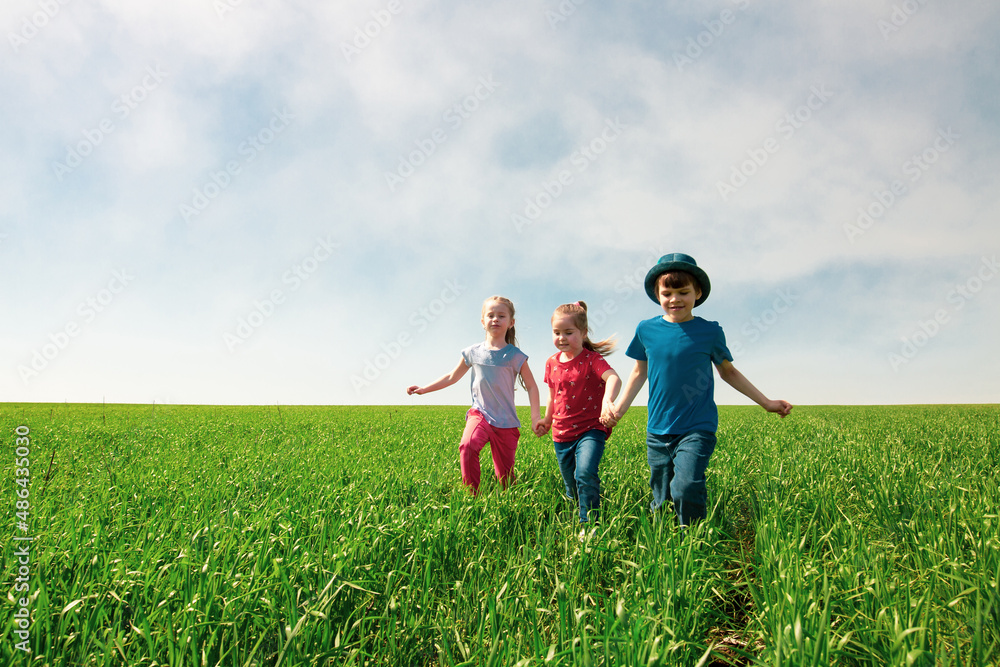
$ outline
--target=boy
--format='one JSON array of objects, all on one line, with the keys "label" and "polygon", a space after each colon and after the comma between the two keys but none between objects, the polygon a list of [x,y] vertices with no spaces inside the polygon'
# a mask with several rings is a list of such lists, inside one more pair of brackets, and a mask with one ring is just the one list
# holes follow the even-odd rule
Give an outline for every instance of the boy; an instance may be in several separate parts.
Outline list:
[{"label": "boy", "polygon": [[609,426],[617,422],[626,412],[648,377],[650,382],[648,404],[647,451],[654,510],[671,500],[681,527],[706,517],[707,497],[704,472],[715,447],[718,413],[713,394],[713,363],[723,380],[768,411],[785,418],[793,407],[784,400],[769,400],[732,365],[732,356],[726,345],[723,330],[718,324],[693,315],[692,310],[706,300],[711,288],[709,278],[692,257],[680,252],[662,256],[645,278],[646,294],[664,310],[662,316],[640,322],[625,355],[637,361],[612,412],[605,416]]}]

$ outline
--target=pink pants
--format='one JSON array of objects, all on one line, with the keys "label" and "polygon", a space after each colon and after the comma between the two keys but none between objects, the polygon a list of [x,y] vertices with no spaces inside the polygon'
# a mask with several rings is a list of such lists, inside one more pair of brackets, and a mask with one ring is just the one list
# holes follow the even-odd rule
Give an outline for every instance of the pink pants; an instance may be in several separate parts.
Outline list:
[{"label": "pink pants", "polygon": [[489,442],[496,476],[504,488],[514,479],[513,469],[517,444],[520,436],[520,429],[515,427],[509,428],[500,428],[490,425],[478,410],[470,409],[467,414],[467,421],[459,447],[460,455],[460,463],[463,483],[470,487],[473,494],[477,495],[480,483],[480,470],[479,455],[483,447]]}]

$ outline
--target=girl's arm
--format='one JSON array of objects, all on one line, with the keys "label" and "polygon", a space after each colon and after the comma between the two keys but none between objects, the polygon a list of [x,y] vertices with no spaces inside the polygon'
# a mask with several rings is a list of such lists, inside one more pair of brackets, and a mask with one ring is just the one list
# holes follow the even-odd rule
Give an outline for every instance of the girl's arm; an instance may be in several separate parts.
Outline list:
[{"label": "girl's arm", "polygon": [[784,400],[770,400],[761,392],[728,360],[724,360],[721,364],[715,365],[722,379],[735,389],[749,398],[769,412],[777,413],[782,418],[789,414],[793,406]]},{"label": "girl's arm", "polygon": [[602,411],[600,419],[602,424],[609,427],[614,426],[617,421],[614,404],[615,399],[616,399],[621,388],[621,379],[613,369],[609,369],[601,376],[606,386],[602,406]]},{"label": "girl's arm", "polygon": [[537,429],[534,429],[535,434],[540,437],[549,431],[552,425],[554,410],[554,403],[555,397],[554,388],[550,386],[549,389],[549,397],[545,415],[540,421]]},{"label": "girl's arm", "polygon": [[410,386],[407,390],[408,395],[416,394],[420,395],[442,389],[452,385],[465,375],[469,367],[465,363],[464,357],[452,372],[442,377],[428,385],[421,387],[416,385]]},{"label": "girl's arm", "polygon": [[536,431],[541,421],[540,408],[540,398],[538,388],[536,383],[526,361],[521,366],[520,373],[528,393],[531,412],[532,431]]},{"label": "girl's arm", "polygon": [[624,416],[646,381],[648,368],[648,362],[637,360],[626,382],[622,393],[613,407],[613,414],[611,415],[616,423]]}]

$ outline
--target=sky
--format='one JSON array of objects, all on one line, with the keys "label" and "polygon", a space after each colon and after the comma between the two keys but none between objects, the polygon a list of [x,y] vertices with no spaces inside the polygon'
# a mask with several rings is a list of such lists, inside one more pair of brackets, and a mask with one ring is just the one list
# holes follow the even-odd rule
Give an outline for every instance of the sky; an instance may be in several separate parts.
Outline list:
[{"label": "sky", "polygon": [[[589,306],[593,338],[617,337],[618,349],[607,359],[624,379],[634,363],[624,353],[639,321],[663,314],[642,290],[642,279],[661,254],[691,254],[711,278],[711,296],[694,314],[722,324],[737,368],[767,396],[801,404],[998,403],[1000,367],[994,352],[1000,301],[1000,5],[989,0],[600,2],[593,0],[481,2],[199,0],[143,4],[121,0],[7,0],[0,11],[0,307],[0,402],[84,402],[184,404],[469,404],[468,380],[430,395],[406,396],[406,386],[429,383],[456,367],[462,349],[483,339],[481,303],[497,293],[514,301],[517,338],[538,381],[552,352],[550,316],[557,305],[583,299]],[[752,404],[724,383],[715,382],[719,404]]]}]

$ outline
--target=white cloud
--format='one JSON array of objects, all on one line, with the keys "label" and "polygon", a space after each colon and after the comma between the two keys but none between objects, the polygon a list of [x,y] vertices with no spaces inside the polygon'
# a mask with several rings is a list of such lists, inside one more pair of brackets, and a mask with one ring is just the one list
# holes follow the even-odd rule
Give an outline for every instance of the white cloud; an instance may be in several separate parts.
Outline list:
[{"label": "white cloud", "polygon": [[[976,55],[995,51],[999,11],[983,3],[925,4],[887,38],[878,28],[895,3],[717,2],[684,9],[586,4],[553,26],[555,3],[479,6],[358,4],[229,2],[221,17],[213,2],[67,4],[37,35],[6,56],[0,86],[9,101],[0,117],[11,131],[0,140],[0,279],[16,288],[2,302],[9,362],[0,380],[0,400],[109,400],[203,402],[402,402],[400,387],[437,378],[452,366],[459,350],[479,337],[479,303],[491,293],[516,295],[523,343],[539,371],[549,349],[547,319],[558,302],[585,298],[626,345],[637,320],[657,314],[637,283],[658,254],[680,250],[694,255],[713,275],[713,300],[703,309],[746,345],[747,376],[792,401],[863,402],[997,400],[985,378],[996,374],[983,333],[997,327],[995,283],[989,283],[902,369],[885,361],[899,339],[925,318],[996,248],[998,133],[995,70]],[[120,267],[136,271],[136,281],[29,385],[22,383],[16,368],[53,338]],[[767,308],[769,294],[785,285],[804,294],[794,311],[750,345],[740,329]],[[234,353],[223,339],[276,289],[285,299]],[[341,247],[295,290],[282,277],[329,234]],[[350,381],[410,327],[420,332],[360,393]],[[114,126],[62,180],[52,168],[107,119]],[[434,302],[449,279],[463,283],[463,293],[431,320],[413,315]],[[844,229],[877,202],[885,209],[852,243]],[[34,3],[6,4],[0,24],[14,32]],[[674,59],[705,31],[698,56],[680,68]],[[538,216],[518,234],[510,215],[525,215],[531,201]],[[180,207],[201,195],[206,206],[186,221]],[[279,133],[269,126],[276,110],[293,118]],[[421,401],[465,402],[465,389]],[[944,368],[965,382],[930,382]],[[944,150],[938,136],[950,127],[959,137]],[[905,182],[906,192],[883,202],[894,181]],[[618,353],[613,360],[623,374],[631,363]],[[914,155],[935,160],[913,172]],[[129,114],[113,105],[125,95]]]}]

